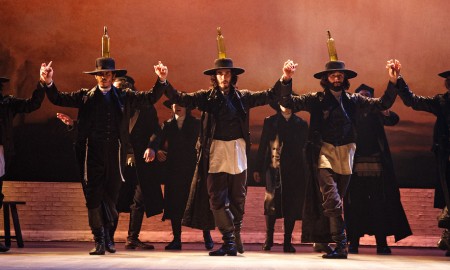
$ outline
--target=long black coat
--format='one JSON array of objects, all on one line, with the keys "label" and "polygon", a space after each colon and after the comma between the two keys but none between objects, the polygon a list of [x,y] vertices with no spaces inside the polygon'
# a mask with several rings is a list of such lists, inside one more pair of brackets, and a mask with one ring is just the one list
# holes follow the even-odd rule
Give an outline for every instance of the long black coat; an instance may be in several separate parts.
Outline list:
[{"label": "long black coat", "polygon": [[401,203],[399,188],[396,181],[394,169],[390,151],[384,128],[384,126],[394,126],[399,122],[399,118],[397,114],[391,111],[389,117],[379,113],[362,114],[358,118],[357,132],[358,136],[355,157],[362,156],[358,149],[362,149],[360,144],[371,144],[373,151],[381,154],[382,173],[381,176],[366,177],[353,174],[344,201],[344,212],[347,232],[349,239],[354,239],[354,237],[361,237],[365,234],[374,235],[395,235],[395,241],[398,241],[412,234],[405,212]]},{"label": "long black coat", "polygon": [[[13,120],[16,114],[21,113],[29,113],[38,109],[39,109],[44,98],[45,94],[43,87],[39,83],[36,88],[33,92],[31,98],[26,99],[20,98],[15,97],[11,95],[4,96],[0,94],[0,121],[2,142],[4,151],[5,165],[5,171],[7,171],[10,164],[11,164],[11,160],[15,152],[14,150],[13,129]],[[2,204],[3,199],[2,188],[2,183],[0,183],[0,207]]]},{"label": "long black coat", "polygon": [[182,219],[188,198],[193,174],[195,169],[197,152],[196,151],[196,141],[197,143],[200,127],[200,120],[195,118],[189,114],[187,114],[181,129],[178,128],[176,119],[174,117],[164,122],[159,135],[156,141],[159,142],[159,148],[165,148],[167,152],[166,166],[167,170],[164,189],[164,212],[163,219]]},{"label": "long black coat", "polygon": [[[326,121],[330,111],[339,104],[336,99],[329,90],[321,92],[308,93],[298,96],[294,96],[281,99],[282,106],[288,107],[295,111],[307,111],[311,114],[309,132],[307,145],[305,149],[306,153],[306,160],[308,167],[308,176],[302,224],[302,237],[301,241],[305,243],[316,242],[333,242],[329,230],[329,219],[323,215],[322,198],[317,179],[319,155],[322,143],[322,131],[327,122]],[[342,103],[352,123],[352,129],[354,134],[356,134],[356,116],[366,112],[374,112],[389,109],[393,104],[397,95],[396,86],[389,81],[385,94],[380,98],[367,98],[359,94],[355,94],[343,93],[342,99]],[[292,83],[287,86],[291,87]]]},{"label": "long black coat", "polygon": [[[91,114],[95,111],[93,107],[95,105],[94,98],[100,91],[97,86],[91,89],[84,88],[74,92],[59,92],[56,86],[54,82],[50,87],[44,87],[48,98],[53,104],[58,106],[78,108],[77,128],[76,149],[77,158],[79,162],[83,162],[86,141],[92,129],[94,118]],[[122,166],[124,166],[127,152],[130,146],[129,133],[129,120],[133,111],[148,106],[157,102],[162,95],[167,85],[159,83],[158,79],[152,90],[143,92],[139,91],[134,91],[130,89],[119,89],[113,86],[111,88],[113,100],[115,102],[117,111],[119,116],[119,136],[121,144],[121,160]]]},{"label": "long black coat", "polygon": [[142,192],[145,208],[146,217],[150,217],[162,213],[164,205],[162,192],[160,183],[158,167],[159,163],[152,162],[147,164],[144,160],[143,156],[152,135],[158,133],[160,129],[156,110],[153,105],[141,108],[138,112],[138,117],[130,133],[130,140],[135,158],[135,163],[136,167],[129,167],[125,168],[124,174],[126,181],[121,188],[117,207],[119,212],[129,212],[135,192],[136,185],[139,184]]},{"label": "long black coat", "polygon": [[[206,186],[206,181],[208,173],[209,161],[209,152],[216,124],[214,115],[218,112],[222,102],[218,93],[219,89],[202,90],[192,93],[183,93],[176,90],[169,85],[165,93],[172,101],[185,107],[189,107],[196,108],[202,111],[201,125],[198,148],[197,164],[191,184],[190,193],[183,219],[183,225],[186,226],[203,230],[211,230],[215,228],[215,224],[213,215],[209,207],[209,198]],[[277,81],[273,87],[265,91],[254,92],[247,90],[242,90],[232,89],[229,95],[233,95],[231,101],[241,117],[241,124],[242,132],[248,149],[250,147],[249,126],[249,110],[253,107],[265,105],[275,100],[286,91],[287,86]]]},{"label": "long black coat", "polygon": [[[306,181],[305,176],[304,147],[307,139],[308,129],[308,124],[293,113],[287,122],[279,111],[278,114],[265,118],[258,151],[255,171],[259,172],[266,185],[266,196],[264,206],[264,215],[274,215],[278,218],[288,218],[298,220],[302,219],[302,213],[305,196],[305,191]],[[280,156],[280,163],[279,174],[280,180],[278,185],[275,177],[271,177],[269,170],[272,155],[271,144],[275,139],[278,134],[280,146],[282,145]]]},{"label": "long black coat", "polygon": [[402,78],[399,82],[399,94],[405,105],[417,111],[423,111],[431,113],[436,116],[436,121],[434,126],[432,151],[434,152],[438,165],[438,171],[435,186],[434,208],[444,208],[446,204],[443,189],[439,177],[439,170],[442,170],[444,179],[448,188],[448,193],[450,193],[450,167],[448,163],[450,152],[450,96],[449,92],[442,94],[435,95],[434,97],[426,97],[415,95],[409,88],[405,81]]}]

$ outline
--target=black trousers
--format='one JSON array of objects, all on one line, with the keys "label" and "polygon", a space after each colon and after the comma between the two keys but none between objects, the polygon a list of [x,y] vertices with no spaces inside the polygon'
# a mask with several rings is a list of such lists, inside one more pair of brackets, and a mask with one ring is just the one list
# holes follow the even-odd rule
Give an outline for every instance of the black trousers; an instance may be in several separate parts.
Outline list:
[{"label": "black trousers", "polygon": [[319,169],[318,179],[319,183],[320,190],[322,194],[323,198],[324,215],[328,217],[337,217],[343,215],[343,199],[347,190],[350,180],[351,175],[341,175],[336,173],[330,169]]},{"label": "black trousers", "polygon": [[86,205],[88,209],[94,209],[99,207],[103,207],[104,218],[105,222],[113,222],[118,219],[118,213],[116,209],[116,205],[122,181],[120,162],[120,144],[118,140],[112,141],[89,141],[87,147],[86,168],[87,180],[85,188]]}]

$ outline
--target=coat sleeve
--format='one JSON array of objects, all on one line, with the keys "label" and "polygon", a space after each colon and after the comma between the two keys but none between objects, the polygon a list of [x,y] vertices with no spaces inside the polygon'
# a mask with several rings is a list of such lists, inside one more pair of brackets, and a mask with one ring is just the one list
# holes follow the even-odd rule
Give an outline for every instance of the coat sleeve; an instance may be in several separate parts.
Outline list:
[{"label": "coat sleeve", "polygon": [[412,108],[413,110],[420,111],[424,111],[432,113],[436,115],[439,109],[439,105],[438,96],[432,97],[425,97],[416,95],[411,91],[406,83],[402,77],[397,83],[399,87],[398,94],[405,105]]},{"label": "coat sleeve", "polygon": [[211,92],[210,90],[200,90],[196,92],[191,93],[187,93],[176,90],[169,82],[167,82],[168,86],[165,90],[165,94],[167,98],[171,100],[175,103],[180,105],[184,107],[196,108],[202,111],[210,112],[208,97]]},{"label": "coat sleeve", "polygon": [[162,96],[165,90],[165,89],[169,87],[169,83],[162,83],[157,80],[154,85],[150,90],[146,91],[133,91],[129,89],[126,92],[127,98],[131,100],[130,101],[131,109],[137,109],[144,108],[149,106],[149,104],[155,104]]},{"label": "coat sleeve", "polygon": [[79,108],[83,101],[83,98],[82,98],[85,94],[87,90],[86,89],[82,89],[75,92],[60,92],[57,88],[55,83],[54,83],[49,87],[45,86],[45,91],[47,95],[47,96],[51,103],[58,106],[67,107]]},{"label": "coat sleeve", "polygon": [[285,84],[281,83],[280,80],[277,80],[274,85],[274,86],[266,90],[260,91],[255,92],[247,90],[243,90],[244,95],[246,96],[249,108],[265,105],[271,102],[277,101],[281,99],[286,96],[290,95],[292,90],[291,83]]},{"label": "coat sleeve", "polygon": [[14,114],[21,113],[28,113],[36,110],[39,109],[44,98],[45,92],[44,93],[44,88],[39,82],[37,86],[37,87],[33,92],[31,98],[26,99],[18,98],[13,98],[11,99],[12,105],[13,111],[14,109]]},{"label": "coat sleeve", "polygon": [[394,103],[397,96],[399,81],[396,85],[391,82],[389,82],[385,91],[380,98],[368,98],[357,93],[356,94],[352,94],[351,98],[355,101],[359,109],[365,112],[377,112],[389,109]]},{"label": "coat sleeve", "polygon": [[392,111],[390,111],[388,116],[381,114],[382,116],[382,121],[384,126],[395,126],[399,121],[400,120],[398,114]]}]

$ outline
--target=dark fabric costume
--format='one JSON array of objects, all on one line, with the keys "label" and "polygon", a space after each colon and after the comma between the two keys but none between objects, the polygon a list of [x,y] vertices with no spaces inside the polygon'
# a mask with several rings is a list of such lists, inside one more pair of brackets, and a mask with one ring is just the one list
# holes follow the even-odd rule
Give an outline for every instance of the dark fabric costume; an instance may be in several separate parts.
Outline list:
[{"label": "dark fabric costume", "polygon": [[155,151],[161,148],[167,149],[167,170],[164,189],[164,212],[163,219],[182,219],[189,194],[189,190],[197,159],[196,145],[200,128],[200,121],[187,113],[180,131],[177,125],[177,121],[174,117],[164,122],[160,133],[156,141],[160,146],[155,147]]},{"label": "dark fabric costume", "polygon": [[97,86],[91,89],[82,89],[78,91],[67,93],[58,91],[54,83],[49,87],[45,87],[48,98],[54,105],[79,108],[77,124],[78,130],[76,144],[77,157],[79,161],[85,160],[84,178],[86,185],[84,189],[89,219],[89,224],[93,231],[103,229],[103,225],[110,224],[117,219],[116,203],[121,183],[123,167],[129,143],[129,121],[132,111],[153,104],[162,96],[165,85],[157,82],[152,91],[144,92],[136,92],[129,89],[118,89],[113,86],[107,94],[103,95]]},{"label": "dark fabric costume", "polygon": [[[293,113],[287,122],[280,112],[265,119],[261,136],[257,157],[257,161],[255,170],[259,172],[266,185],[266,195],[264,205],[264,214],[276,216],[276,218],[287,218],[297,220],[301,219],[306,186],[303,149],[306,142],[308,131],[308,124]],[[278,134],[280,144],[282,144],[280,159],[280,167],[276,169],[270,167],[272,153],[271,148],[271,144],[275,139]]]},{"label": "dark fabric costume", "polygon": [[[433,143],[432,150],[435,154],[438,165],[438,170],[442,171],[450,193],[450,166],[449,162],[450,148],[450,94],[448,93],[435,95],[434,97],[426,97],[415,95],[409,88],[405,81],[402,79],[399,81],[400,85],[398,93],[405,105],[417,111],[423,111],[431,113],[437,117],[434,127],[433,136]],[[445,206],[445,201],[442,188],[439,178],[439,172],[437,175],[435,192],[434,207],[443,209]]]},{"label": "dark fabric costume", "polygon": [[[396,242],[412,234],[405,212],[401,203],[399,188],[396,182],[394,169],[390,151],[384,128],[384,126],[395,126],[399,121],[399,116],[390,110],[390,116],[385,116],[381,112],[373,113],[364,113],[357,116],[357,137],[355,159],[353,174],[344,201],[344,212],[348,237],[350,240],[357,239],[365,234],[380,236],[384,238],[390,235],[394,235]],[[357,169],[365,165],[369,167],[380,168],[381,171],[366,169]]]},{"label": "dark fabric costume", "polygon": [[[39,83],[37,87],[33,92],[31,98],[25,99],[15,97],[11,95],[3,96],[0,91],[0,145],[3,145],[4,150],[5,168],[5,172],[7,172],[13,156],[15,152],[14,150],[13,129],[13,120],[16,114],[21,113],[29,113],[39,109],[44,98],[45,94],[44,90]],[[1,209],[4,196],[2,192],[3,177],[0,177],[0,207]]]},{"label": "dark fabric costume", "polygon": [[[267,91],[253,92],[246,90],[231,89],[226,100],[219,89],[201,90],[193,93],[185,94],[177,91],[171,87],[167,88],[166,93],[167,97],[175,103],[185,107],[197,108],[203,112],[202,115],[197,164],[192,181],[189,198],[183,220],[183,225],[203,230],[207,230],[214,229],[216,224],[211,210],[216,202],[209,202],[209,198],[207,190],[207,178],[212,175],[208,174],[209,160],[209,152],[212,141],[215,135],[215,131],[218,125],[222,125],[222,129],[227,123],[223,121],[217,121],[223,111],[231,105],[238,117],[240,125],[238,129],[240,138],[244,138],[247,148],[250,148],[249,131],[249,109],[253,107],[265,105],[277,98],[277,93],[283,86],[278,80],[274,87]],[[238,194],[230,194],[230,204],[229,208],[234,218],[230,228],[241,225],[244,212],[245,194],[241,194],[241,190],[245,191],[246,171],[242,175],[230,175],[236,178],[234,182],[243,180],[240,184],[240,190],[238,191],[236,186],[232,188]],[[217,174],[216,176],[220,178],[218,181],[222,181],[227,174]]]},{"label": "dark fabric costume", "polygon": [[[324,209],[322,195],[319,188],[318,177],[318,167],[319,155],[323,141],[336,146],[356,142],[356,117],[364,112],[379,111],[389,109],[395,100],[397,93],[395,85],[390,82],[389,83],[383,97],[369,99],[358,94],[342,93],[342,107],[329,90],[321,92],[310,93],[286,99],[282,98],[282,105],[296,111],[307,111],[311,114],[308,141],[306,149],[306,160],[309,166],[308,171],[309,177],[306,189],[306,197],[302,222],[302,242],[316,242],[320,243],[335,242],[331,238],[330,231],[329,218],[324,216],[324,210],[334,210],[332,209]],[[341,193],[345,193],[345,190],[340,190]],[[340,215],[337,210],[335,215]]]}]

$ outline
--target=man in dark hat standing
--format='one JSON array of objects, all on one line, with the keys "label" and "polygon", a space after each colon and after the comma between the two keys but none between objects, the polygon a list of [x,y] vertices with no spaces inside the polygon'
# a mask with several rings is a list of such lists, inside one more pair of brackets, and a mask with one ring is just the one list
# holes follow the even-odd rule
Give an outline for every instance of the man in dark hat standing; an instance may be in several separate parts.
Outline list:
[{"label": "man in dark hat standing", "polygon": [[433,145],[432,150],[436,157],[439,181],[436,182],[435,192],[434,207],[442,209],[442,211],[438,218],[438,227],[444,229],[440,240],[438,244],[439,249],[446,250],[446,256],[450,256],[450,218],[448,210],[450,209],[450,166],[449,162],[450,152],[450,70],[437,74],[445,79],[445,85],[447,92],[443,94],[438,94],[433,97],[429,97],[419,96],[413,93],[409,88],[404,79],[399,80],[399,89],[398,93],[405,105],[417,111],[423,111],[431,113],[437,117],[435,124],[433,135]]},{"label": "man in dark hat standing", "polygon": [[[247,162],[246,150],[250,148],[249,131],[249,109],[256,106],[261,106],[275,100],[282,88],[286,88],[279,79],[273,88],[264,91],[254,92],[247,90],[237,90],[238,75],[244,73],[244,68],[234,67],[232,59],[226,57],[220,42],[218,46],[219,58],[215,60],[215,67],[204,71],[205,75],[209,76],[211,80],[211,87],[207,90],[202,90],[192,93],[183,93],[174,89],[170,84],[165,93],[173,102],[182,106],[196,108],[202,111],[198,161],[192,182],[191,191],[183,221],[183,225],[203,230],[214,229],[216,224],[222,234],[224,243],[218,250],[210,252],[209,256],[236,256],[237,252],[243,254],[244,250],[240,236],[246,196]],[[160,81],[166,81],[166,74],[159,75]],[[285,64],[285,68],[290,68],[290,62]]]},{"label": "man in dark hat standing", "polygon": [[[196,145],[200,129],[200,120],[191,115],[191,108],[186,108],[167,100],[163,104],[172,110],[173,116],[164,122],[161,129],[153,143],[151,148],[155,149],[158,161],[167,163],[166,167],[164,190],[164,210],[163,221],[170,218],[173,236],[173,240],[164,248],[167,250],[182,250],[182,244],[181,238],[182,228],[182,220],[189,194],[190,187],[197,160],[197,156]],[[209,230],[203,230],[203,236],[206,250],[211,250],[214,245]]]},{"label": "man in dark hat standing", "polygon": [[[40,107],[45,95],[44,91],[40,85],[34,91],[31,98],[27,99],[18,98],[11,95],[3,95],[3,84],[10,81],[9,79],[4,77],[0,77],[0,208],[2,208],[4,196],[2,192],[3,178],[11,162],[12,157],[14,153],[13,128],[13,120],[15,115],[19,113],[29,113],[40,108]],[[5,252],[9,250],[9,248],[0,243],[0,252]]]},{"label": "man in dark hat standing", "polygon": [[[400,191],[396,182],[394,168],[385,131],[383,126],[395,126],[399,121],[399,116],[393,111],[387,110],[379,112],[365,112],[356,116],[357,124],[356,130],[357,136],[352,179],[349,184],[348,191],[344,199],[345,218],[347,235],[349,240],[349,253],[358,253],[359,239],[365,234],[374,235],[376,240],[377,254],[382,255],[391,254],[391,250],[388,246],[386,237],[394,234],[396,242],[412,234],[407,218],[400,199]],[[374,89],[362,83],[354,92],[369,98],[374,97]]]},{"label": "man in dark hat standing", "polygon": [[[350,87],[349,79],[356,77],[357,73],[346,68],[343,61],[334,60],[327,63],[324,70],[313,76],[319,80],[324,91],[286,98],[282,98],[281,104],[296,111],[308,111],[311,115],[307,153],[307,161],[310,167],[311,181],[307,185],[307,196],[303,218],[302,242],[314,242],[319,243],[336,242],[336,247],[334,251],[323,255],[323,258],[347,258],[347,241],[343,216],[343,199],[352,173],[353,159],[356,147],[356,134],[355,125],[357,116],[365,112],[386,110],[391,107],[396,97],[396,83],[400,70],[400,63],[391,59],[388,63],[390,81],[384,94],[381,98],[367,98],[358,94],[350,94],[345,91]],[[286,73],[285,81],[291,80],[292,74]],[[287,87],[291,87],[293,83],[287,83]]]},{"label": "man in dark hat standing", "polygon": [[287,253],[293,253],[297,251],[291,243],[292,235],[296,220],[301,220],[302,216],[303,205],[305,198],[305,188],[306,184],[305,173],[305,164],[303,150],[307,139],[308,129],[308,124],[302,119],[294,114],[291,110],[280,105],[277,102],[269,104],[275,109],[277,113],[269,117],[265,118],[257,155],[255,171],[254,170],[253,177],[256,182],[264,181],[266,186],[264,204],[264,213],[266,221],[266,238],[262,250],[269,251],[273,245],[274,241],[274,228],[276,219],[284,218],[284,238],[283,251]]},{"label": "man in dark hat standing", "polygon": [[[59,106],[78,108],[78,132],[76,142],[76,150],[85,161],[83,170],[85,183],[84,190],[88,212],[89,224],[95,239],[95,247],[90,251],[90,255],[105,255],[105,240],[104,227],[110,228],[118,217],[116,205],[119,190],[123,180],[122,173],[122,167],[125,163],[127,148],[129,144],[129,120],[133,110],[156,103],[162,95],[166,84],[157,81],[151,91],[145,92],[136,92],[129,89],[119,89],[112,85],[116,76],[122,76],[126,74],[126,70],[116,69],[114,59],[109,57],[101,57],[96,60],[96,69],[87,73],[95,76],[97,85],[91,89],[83,89],[73,92],[59,92],[53,80],[53,68],[43,63],[41,69],[41,82],[44,86],[47,96],[52,103]],[[159,66],[154,66],[159,74],[164,73]],[[110,252],[116,251],[106,248]]]}]

